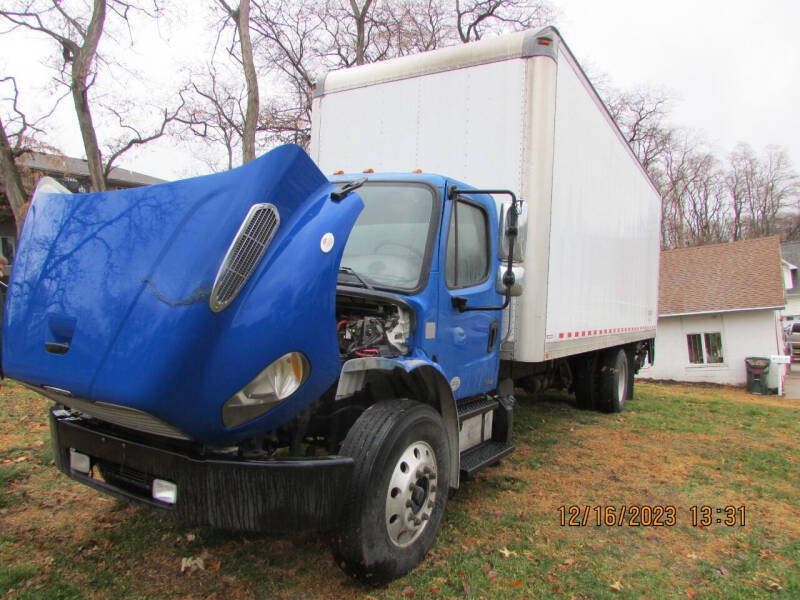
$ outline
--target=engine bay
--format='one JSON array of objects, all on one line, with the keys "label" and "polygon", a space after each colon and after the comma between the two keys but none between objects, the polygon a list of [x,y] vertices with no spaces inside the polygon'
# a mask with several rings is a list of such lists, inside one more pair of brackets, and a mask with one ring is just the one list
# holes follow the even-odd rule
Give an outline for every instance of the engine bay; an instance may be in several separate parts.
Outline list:
[{"label": "engine bay", "polygon": [[340,355],[343,361],[353,358],[380,357],[396,357],[408,353],[408,338],[411,332],[411,320],[409,312],[397,304],[381,301],[377,299],[337,294],[336,327]]}]

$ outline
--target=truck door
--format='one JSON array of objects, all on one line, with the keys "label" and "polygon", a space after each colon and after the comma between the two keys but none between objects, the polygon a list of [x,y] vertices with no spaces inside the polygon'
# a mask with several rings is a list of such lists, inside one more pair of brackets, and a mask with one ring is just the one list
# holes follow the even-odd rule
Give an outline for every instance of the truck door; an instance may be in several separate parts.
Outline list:
[{"label": "truck door", "polygon": [[497,385],[501,310],[460,311],[457,305],[466,302],[466,306],[496,306],[502,303],[502,296],[495,291],[495,280],[498,266],[496,238],[497,220],[495,204],[490,196],[459,197],[446,201],[439,247],[439,262],[441,269],[439,280],[439,316],[437,337],[438,347],[437,359],[447,376],[456,398],[463,398],[494,389]]}]

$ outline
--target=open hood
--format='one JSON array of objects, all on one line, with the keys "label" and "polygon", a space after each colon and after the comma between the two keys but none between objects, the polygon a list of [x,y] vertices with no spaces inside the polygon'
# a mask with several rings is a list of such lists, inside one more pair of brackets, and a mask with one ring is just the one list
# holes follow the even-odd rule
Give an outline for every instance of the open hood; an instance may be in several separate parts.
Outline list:
[{"label": "open hood", "polygon": [[[364,204],[355,193],[334,201],[330,194],[335,189],[300,148],[287,144],[239,168],[224,173],[141,188],[93,194],[36,193],[27,217],[9,288],[3,328],[3,370],[7,376],[35,385],[60,389],[77,398],[140,410],[203,443],[227,443],[272,429],[310,404],[335,381],[341,368],[335,331],[335,291],[338,268],[346,239]],[[298,391],[264,416],[233,429],[223,427],[221,404],[287,351],[305,354],[311,374]],[[251,240],[254,211],[269,220],[260,240]]]}]

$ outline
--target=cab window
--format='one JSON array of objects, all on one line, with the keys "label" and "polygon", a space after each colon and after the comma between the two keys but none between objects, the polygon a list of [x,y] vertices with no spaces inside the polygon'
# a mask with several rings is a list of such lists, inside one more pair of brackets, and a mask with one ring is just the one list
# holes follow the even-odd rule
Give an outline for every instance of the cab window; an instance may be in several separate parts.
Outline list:
[{"label": "cab window", "polygon": [[462,199],[456,199],[452,205],[447,242],[445,276],[447,287],[451,289],[468,287],[482,283],[488,278],[490,265],[490,248],[488,232],[488,216],[482,207]]}]

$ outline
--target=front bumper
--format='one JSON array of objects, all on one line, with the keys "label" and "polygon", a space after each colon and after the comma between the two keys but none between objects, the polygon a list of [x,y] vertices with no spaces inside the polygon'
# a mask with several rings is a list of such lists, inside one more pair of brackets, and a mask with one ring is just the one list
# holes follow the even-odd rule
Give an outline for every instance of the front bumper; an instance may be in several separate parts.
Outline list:
[{"label": "front bumper", "polygon": [[[108,494],[169,513],[181,520],[228,529],[263,531],[328,530],[336,527],[346,490],[351,484],[353,459],[340,456],[254,460],[203,456],[186,448],[164,448],[103,430],[90,420],[53,408],[50,412],[50,424],[56,465],[63,472],[75,480]],[[70,448],[90,456],[94,474],[99,466],[112,475],[113,485],[96,477],[72,470],[70,466]],[[151,485],[155,478],[177,483],[178,493],[175,505],[152,499]]]}]

